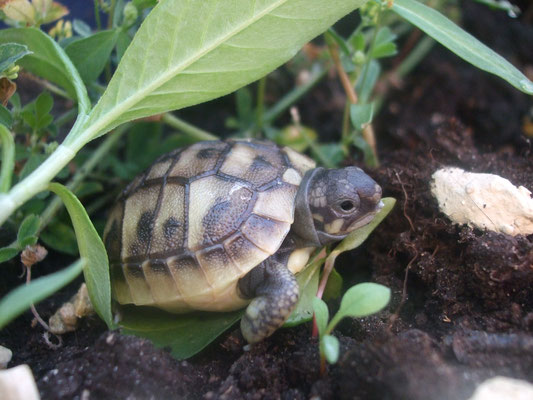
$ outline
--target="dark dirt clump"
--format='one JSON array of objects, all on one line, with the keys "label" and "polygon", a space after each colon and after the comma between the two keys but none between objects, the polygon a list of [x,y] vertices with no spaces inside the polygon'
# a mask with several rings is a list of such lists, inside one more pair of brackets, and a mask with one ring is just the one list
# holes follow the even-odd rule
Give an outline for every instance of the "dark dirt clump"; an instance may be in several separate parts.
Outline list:
[{"label": "dark dirt clump", "polygon": [[[344,320],[335,332],[341,343],[340,361],[329,368],[327,376],[320,376],[316,338],[311,338],[309,325],[280,331],[248,351],[243,351],[244,342],[236,327],[199,354],[188,361],[175,361],[166,349],[157,349],[145,340],[107,331],[101,322],[89,318],[76,333],[64,335],[64,346],[57,351],[45,347],[39,328],[30,328],[30,314],[25,314],[0,333],[0,341],[15,352],[11,366],[26,363],[32,368],[43,399],[311,399],[467,399],[479,383],[498,374],[533,381],[533,235],[514,237],[453,225],[440,213],[428,187],[434,170],[444,166],[456,166],[474,172],[496,173],[533,191],[533,147],[525,134],[524,122],[533,106],[531,99],[496,79],[473,69],[446,51],[436,48],[385,106],[376,127],[380,145],[381,167],[369,173],[383,186],[384,195],[397,198],[397,206],[361,250],[340,257],[338,268],[345,278],[345,286],[367,279],[390,286],[393,294],[390,306],[378,315],[359,320]],[[512,37],[519,31],[524,43],[533,43],[533,28],[466,1],[465,26],[525,70],[533,65],[533,54]],[[38,306],[44,316],[50,313],[76,289],[74,284]]]}]

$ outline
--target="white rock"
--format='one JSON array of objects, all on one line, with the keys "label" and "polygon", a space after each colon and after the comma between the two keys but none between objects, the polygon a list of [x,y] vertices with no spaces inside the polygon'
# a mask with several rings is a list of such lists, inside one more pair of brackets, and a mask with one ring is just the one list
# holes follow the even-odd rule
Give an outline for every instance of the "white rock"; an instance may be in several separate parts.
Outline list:
[{"label": "white rock", "polygon": [[0,399],[5,400],[40,400],[40,396],[38,392],[36,384],[30,368],[26,364],[0,371]]},{"label": "white rock", "polygon": [[5,347],[0,345],[0,370],[7,368],[8,363],[10,362],[12,357],[12,353],[11,350]]},{"label": "white rock", "polygon": [[478,386],[472,397],[468,400],[529,400],[533,399],[533,385],[526,381],[499,376],[487,380]]},{"label": "white rock", "polygon": [[477,173],[470,173],[458,168],[443,168],[435,172],[432,177],[431,188],[432,193],[438,201],[440,210],[454,222],[458,224],[466,224],[475,227],[512,235],[522,234],[527,235],[533,233],[533,201],[530,191],[522,186],[516,187],[508,180],[497,175]]}]

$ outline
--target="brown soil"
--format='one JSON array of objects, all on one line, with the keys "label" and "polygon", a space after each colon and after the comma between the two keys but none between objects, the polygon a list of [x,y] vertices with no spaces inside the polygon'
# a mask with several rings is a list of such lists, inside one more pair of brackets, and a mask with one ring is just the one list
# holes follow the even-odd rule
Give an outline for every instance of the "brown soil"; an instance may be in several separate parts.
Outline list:
[{"label": "brown soil", "polygon": [[[77,332],[64,336],[64,345],[56,351],[44,346],[40,328],[30,328],[31,315],[27,312],[0,333],[0,342],[15,352],[10,366],[26,363],[32,368],[43,399],[178,399],[338,399],[468,399],[477,384],[497,374],[533,381],[533,235],[515,237],[454,226],[439,212],[428,186],[432,173],[441,166],[456,165],[470,171],[496,173],[533,191],[533,155],[530,140],[523,135],[525,120],[533,105],[531,99],[496,79],[471,67],[437,47],[387,103],[376,127],[380,143],[381,167],[369,173],[383,186],[384,194],[399,200],[394,211],[377,230],[363,248],[339,259],[339,270],[345,277],[345,286],[369,279],[389,286],[394,294],[390,306],[378,315],[360,320],[344,320],[335,332],[341,343],[341,358],[324,376],[320,376],[316,340],[311,338],[309,325],[279,331],[266,341],[245,352],[243,340],[236,326],[191,360],[177,362],[166,349],[157,349],[148,341],[108,331],[100,321],[88,318]],[[467,28],[523,69],[533,68],[533,26],[477,5],[465,2],[465,23]],[[76,282],[38,306],[44,315],[51,312],[75,290]],[[317,107],[325,89],[332,90],[327,82],[301,104],[303,118],[312,112],[306,106]],[[1,288],[2,292],[16,280],[17,268],[11,268]],[[331,302],[332,311],[339,305]]]}]

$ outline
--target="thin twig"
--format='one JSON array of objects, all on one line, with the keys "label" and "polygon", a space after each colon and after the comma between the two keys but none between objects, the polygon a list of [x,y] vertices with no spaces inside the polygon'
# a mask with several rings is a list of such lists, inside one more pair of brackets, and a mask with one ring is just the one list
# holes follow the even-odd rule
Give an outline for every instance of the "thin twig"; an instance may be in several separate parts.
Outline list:
[{"label": "thin twig", "polygon": [[391,332],[395,322],[396,322],[403,307],[407,299],[407,290],[408,274],[411,267],[414,262],[419,256],[418,252],[416,252],[414,257],[411,259],[406,267],[405,272],[403,284],[402,295],[401,300],[394,314],[390,317],[389,322],[388,331]]},{"label": "thin twig", "polygon": [[413,232],[415,231],[414,225],[410,217],[407,215],[406,210],[407,205],[408,201],[408,196],[403,183],[400,178],[398,173],[395,169],[394,172],[402,188],[404,195],[403,213],[405,218],[407,219]]}]

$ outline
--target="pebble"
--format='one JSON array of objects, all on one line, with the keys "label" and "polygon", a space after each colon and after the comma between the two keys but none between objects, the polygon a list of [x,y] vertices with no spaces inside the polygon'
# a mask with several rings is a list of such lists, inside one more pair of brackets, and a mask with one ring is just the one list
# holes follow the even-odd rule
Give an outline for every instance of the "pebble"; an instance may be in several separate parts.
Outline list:
[{"label": "pebble", "polygon": [[40,396],[31,370],[28,365],[24,364],[9,369],[0,371],[0,399],[5,400],[40,400]]},{"label": "pebble", "polygon": [[439,203],[439,209],[457,224],[467,224],[472,227],[489,230],[514,236],[519,234],[528,235],[533,233],[533,201],[530,190],[522,186],[516,187],[508,180],[497,175],[480,173],[470,173],[458,168],[447,167],[436,171],[432,176],[431,189],[432,193]]},{"label": "pebble", "polygon": [[0,370],[6,369],[9,362],[10,362],[12,357],[12,353],[11,350],[5,347],[0,345]]},{"label": "pebble", "polygon": [[478,386],[473,395],[469,400],[529,400],[533,399],[533,385],[527,381],[509,378],[507,377],[498,376],[487,380]]}]

